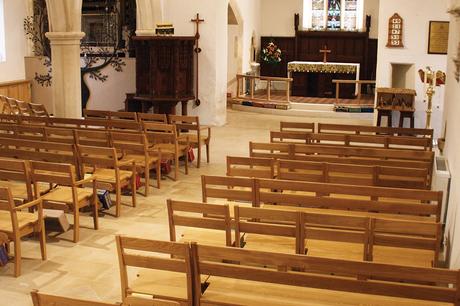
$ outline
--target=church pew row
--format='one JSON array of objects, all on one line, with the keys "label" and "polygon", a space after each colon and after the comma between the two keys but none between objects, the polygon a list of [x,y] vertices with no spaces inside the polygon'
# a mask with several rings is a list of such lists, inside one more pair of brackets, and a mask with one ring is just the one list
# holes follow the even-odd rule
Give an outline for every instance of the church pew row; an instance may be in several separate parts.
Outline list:
[{"label": "church pew row", "polygon": [[234,177],[208,176],[202,175],[202,200],[205,204],[211,199],[223,201],[233,201],[247,204],[254,207],[290,207],[295,210],[309,208],[342,211],[346,213],[359,212],[364,213],[378,213],[390,218],[424,220],[434,220],[439,223],[442,203],[442,191],[377,187],[305,182]]},{"label": "church pew row", "polygon": [[370,147],[390,149],[411,150],[416,150],[431,151],[432,147],[432,140],[429,138],[395,136],[381,135],[365,135],[343,134],[328,134],[324,133],[318,134],[298,132],[286,132],[270,131],[270,143],[284,143],[317,144],[335,146],[358,147]]},{"label": "church pew row", "polygon": [[370,186],[399,188],[420,189],[429,189],[428,182],[429,177],[427,169],[380,166],[370,166],[322,162],[306,161],[279,160],[264,158],[239,157],[227,156],[227,176],[234,176],[300,181],[319,182],[341,184]]},{"label": "church pew row", "polygon": [[375,135],[384,134],[396,136],[403,135],[403,136],[422,137],[433,139],[433,129],[413,128],[406,128],[384,127],[372,126],[352,125],[334,124],[330,124],[318,123],[318,133],[337,133],[342,134],[346,133],[351,134],[366,134]]},{"label": "church pew row", "polygon": [[319,145],[308,145],[277,143],[261,143],[249,142],[249,157],[266,158],[305,161],[314,161],[319,159],[326,162],[327,158],[340,159],[342,163],[349,164],[376,165],[410,168],[418,168],[423,164],[429,172],[429,177],[428,186],[431,186],[434,157],[434,153],[430,151],[418,151],[391,149],[339,147]]},{"label": "church pew row", "polygon": [[136,295],[151,301],[152,297],[164,299],[189,305],[232,305],[236,304],[293,305],[334,305],[346,303],[351,304],[384,305],[459,305],[458,297],[460,293],[458,281],[460,277],[460,271],[432,268],[410,267],[377,263],[320,258],[302,255],[263,252],[230,247],[221,247],[204,245],[193,243],[180,243],[116,236],[122,286],[123,302]]},{"label": "church pew row", "polygon": [[197,203],[167,200],[170,241],[195,242],[219,246],[234,246],[249,249],[282,253],[294,253],[329,258],[371,261],[404,265],[429,267],[438,265],[441,231],[440,223],[384,219],[373,216],[353,216],[337,214],[327,214],[323,212],[305,212],[279,209],[255,208],[234,206],[234,218],[230,218],[230,209],[228,205]]}]

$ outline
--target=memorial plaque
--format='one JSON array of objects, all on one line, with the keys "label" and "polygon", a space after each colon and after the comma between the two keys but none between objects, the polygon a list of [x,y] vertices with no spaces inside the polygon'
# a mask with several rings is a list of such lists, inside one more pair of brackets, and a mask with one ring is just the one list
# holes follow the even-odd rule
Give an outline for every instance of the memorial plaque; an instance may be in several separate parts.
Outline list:
[{"label": "memorial plaque", "polygon": [[439,21],[430,21],[429,29],[428,50],[428,54],[447,54],[448,49],[449,27],[449,22]]}]

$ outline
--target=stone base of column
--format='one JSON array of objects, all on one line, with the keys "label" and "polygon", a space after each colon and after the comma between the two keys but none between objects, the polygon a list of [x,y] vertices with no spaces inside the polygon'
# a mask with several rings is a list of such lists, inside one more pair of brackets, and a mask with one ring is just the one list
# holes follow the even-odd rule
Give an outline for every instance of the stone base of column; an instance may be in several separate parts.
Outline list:
[{"label": "stone base of column", "polygon": [[82,114],[81,107],[81,79],[80,44],[81,40],[86,34],[82,32],[49,32],[45,35],[50,41],[52,56],[52,96],[56,116],[68,118],[81,118]]}]

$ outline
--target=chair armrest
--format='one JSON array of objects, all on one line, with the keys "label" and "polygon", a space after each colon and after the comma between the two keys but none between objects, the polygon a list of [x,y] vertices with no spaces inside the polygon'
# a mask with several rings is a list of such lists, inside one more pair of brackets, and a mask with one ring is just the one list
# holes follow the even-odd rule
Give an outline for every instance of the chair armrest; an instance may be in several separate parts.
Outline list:
[{"label": "chair armrest", "polygon": [[80,186],[87,183],[93,182],[98,178],[94,175],[91,175],[91,176],[85,179],[75,182],[75,186],[76,185]]},{"label": "chair armrest", "polygon": [[132,159],[128,159],[130,160],[123,161],[119,161],[118,164],[120,166],[126,166],[132,164],[136,165],[135,164],[135,161]]},{"label": "chair armrest", "polygon": [[20,211],[24,209],[28,209],[34,207],[38,207],[40,211],[42,208],[42,198],[38,198],[38,199],[31,201],[21,205],[17,206],[14,208],[16,211]]}]

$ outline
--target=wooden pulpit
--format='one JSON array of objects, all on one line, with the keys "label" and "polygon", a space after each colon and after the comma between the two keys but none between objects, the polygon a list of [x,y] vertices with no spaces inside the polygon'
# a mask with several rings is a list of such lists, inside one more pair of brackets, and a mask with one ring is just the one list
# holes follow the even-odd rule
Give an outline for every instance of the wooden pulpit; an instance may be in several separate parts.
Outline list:
[{"label": "wooden pulpit", "polygon": [[133,38],[136,51],[136,93],[127,94],[125,105],[126,111],[147,112],[153,107],[155,113],[175,114],[176,105],[180,102],[182,103],[182,114],[187,115],[187,102],[195,99],[194,84],[194,55],[195,37],[161,36],[139,36]]}]

